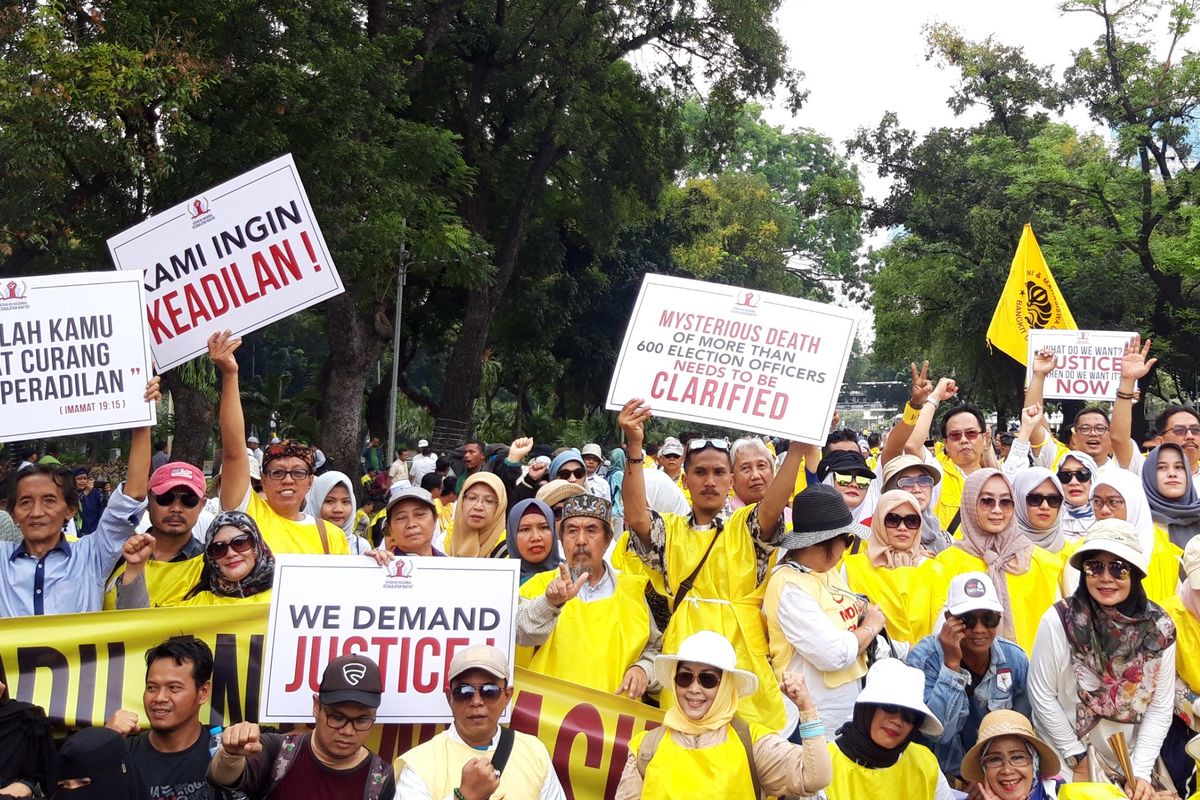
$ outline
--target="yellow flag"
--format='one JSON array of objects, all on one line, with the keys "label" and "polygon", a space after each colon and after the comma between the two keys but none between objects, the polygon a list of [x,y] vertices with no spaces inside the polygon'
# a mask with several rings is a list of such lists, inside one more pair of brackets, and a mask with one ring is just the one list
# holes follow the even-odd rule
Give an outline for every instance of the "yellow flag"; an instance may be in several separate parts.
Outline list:
[{"label": "yellow flag", "polygon": [[1032,329],[1078,329],[1076,324],[1041,252],[1031,226],[1026,223],[1007,280],[986,334],[988,344],[998,348],[1022,364],[1027,365],[1028,331]]}]

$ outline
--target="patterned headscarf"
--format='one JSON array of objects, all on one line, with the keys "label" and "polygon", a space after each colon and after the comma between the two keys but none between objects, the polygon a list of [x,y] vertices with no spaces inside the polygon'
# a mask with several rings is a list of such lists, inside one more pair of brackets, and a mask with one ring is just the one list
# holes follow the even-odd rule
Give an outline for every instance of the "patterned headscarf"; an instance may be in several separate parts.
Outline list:
[{"label": "patterned headscarf", "polygon": [[[272,588],[275,562],[272,552],[263,539],[253,519],[242,511],[226,511],[216,516],[207,530],[205,540],[204,564],[198,583],[188,593],[184,599],[190,598],[204,591],[223,597],[249,597]],[[219,531],[226,527],[233,527],[252,536],[256,555],[256,564],[250,573],[238,582],[224,577],[216,560],[208,554],[207,549]]]}]

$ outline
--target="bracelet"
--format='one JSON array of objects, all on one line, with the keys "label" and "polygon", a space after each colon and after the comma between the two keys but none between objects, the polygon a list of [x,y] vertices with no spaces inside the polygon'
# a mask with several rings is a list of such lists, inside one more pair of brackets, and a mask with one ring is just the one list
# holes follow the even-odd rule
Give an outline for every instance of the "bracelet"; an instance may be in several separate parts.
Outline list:
[{"label": "bracelet", "polygon": [[906,425],[913,426],[917,423],[921,409],[913,407],[910,402],[906,402],[903,414],[902,423]]},{"label": "bracelet", "polygon": [[940,405],[940,401],[932,399],[927,399],[923,405],[928,405],[932,404],[936,410]]},{"label": "bracelet", "polygon": [[467,800],[464,794],[462,793],[460,788],[456,787],[453,790],[453,795],[456,800]]},{"label": "bracelet", "polygon": [[1118,389],[1116,393],[1117,399],[1126,400],[1133,400],[1137,392],[1123,392]]},{"label": "bracelet", "polygon": [[632,464],[640,464],[645,462],[645,456],[637,458],[627,458],[625,462]]},{"label": "bracelet", "polygon": [[803,739],[807,739],[825,735],[826,731],[824,723],[819,720],[810,722],[802,723],[798,726],[799,735]]}]

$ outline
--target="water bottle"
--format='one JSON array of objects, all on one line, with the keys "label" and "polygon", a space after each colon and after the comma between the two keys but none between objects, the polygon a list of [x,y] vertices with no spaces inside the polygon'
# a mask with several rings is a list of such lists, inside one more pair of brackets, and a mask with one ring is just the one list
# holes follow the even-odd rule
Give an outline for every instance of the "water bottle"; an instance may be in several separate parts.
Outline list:
[{"label": "water bottle", "polygon": [[209,752],[210,758],[214,757],[219,747],[223,728],[222,726],[215,726],[210,729]]}]

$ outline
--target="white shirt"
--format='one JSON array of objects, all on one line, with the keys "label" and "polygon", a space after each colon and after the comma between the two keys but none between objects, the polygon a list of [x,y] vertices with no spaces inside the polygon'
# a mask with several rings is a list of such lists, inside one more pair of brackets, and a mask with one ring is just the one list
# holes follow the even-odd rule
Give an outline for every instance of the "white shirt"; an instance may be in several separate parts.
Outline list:
[{"label": "white shirt", "polygon": [[[433,800],[430,790],[421,776],[406,765],[398,776],[396,788],[396,797],[405,800]],[[551,762],[539,794],[540,800],[565,800],[566,796]],[[456,726],[452,723],[444,734],[454,740],[466,744],[457,732]],[[480,755],[493,752],[497,747],[500,734],[499,728],[487,750],[480,750]],[[438,800],[455,800],[451,794]]]},{"label": "white shirt", "polygon": [[421,479],[424,475],[435,471],[438,455],[435,453],[426,456],[419,453],[412,458],[412,464],[409,474],[410,480],[414,486],[420,486]]},{"label": "white shirt", "polygon": [[584,485],[588,493],[611,502],[611,490],[606,479],[596,475],[586,477]]}]

